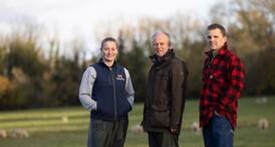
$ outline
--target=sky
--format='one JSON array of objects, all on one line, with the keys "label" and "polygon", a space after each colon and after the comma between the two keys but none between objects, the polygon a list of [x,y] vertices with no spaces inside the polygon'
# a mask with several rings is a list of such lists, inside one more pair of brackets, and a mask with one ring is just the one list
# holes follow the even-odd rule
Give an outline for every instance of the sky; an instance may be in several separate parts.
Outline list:
[{"label": "sky", "polygon": [[26,22],[40,25],[46,30],[47,34],[44,35],[44,41],[54,36],[58,36],[61,42],[65,44],[77,38],[83,39],[88,49],[89,48],[96,48],[90,44],[94,44],[94,39],[95,31],[99,29],[104,29],[104,26],[99,25],[103,22],[111,22],[110,25],[114,26],[119,25],[119,22],[113,20],[121,19],[125,22],[135,23],[139,17],[146,16],[160,18],[166,18],[178,12],[185,14],[190,14],[195,17],[199,17],[205,18],[210,8],[219,1],[217,0],[144,0],[0,0],[0,33],[9,33],[11,30],[11,26],[15,27]]}]

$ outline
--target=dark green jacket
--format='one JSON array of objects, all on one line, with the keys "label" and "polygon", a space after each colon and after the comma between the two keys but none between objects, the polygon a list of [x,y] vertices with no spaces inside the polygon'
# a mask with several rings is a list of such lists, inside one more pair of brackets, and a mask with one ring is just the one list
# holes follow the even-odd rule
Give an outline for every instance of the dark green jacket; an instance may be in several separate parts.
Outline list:
[{"label": "dark green jacket", "polygon": [[145,100],[143,119],[142,125],[145,131],[154,132],[165,132],[170,131],[170,128],[177,129],[177,133],[180,133],[183,112],[185,105],[185,97],[187,82],[188,71],[185,63],[176,57],[172,48],[161,58],[159,58],[155,55],[150,57],[153,63],[149,73],[147,97]]}]

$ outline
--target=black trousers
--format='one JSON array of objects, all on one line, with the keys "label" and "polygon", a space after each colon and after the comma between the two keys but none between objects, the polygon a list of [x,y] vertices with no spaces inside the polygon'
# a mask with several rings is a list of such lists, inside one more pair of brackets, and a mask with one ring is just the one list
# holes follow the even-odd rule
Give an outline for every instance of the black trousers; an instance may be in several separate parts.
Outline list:
[{"label": "black trousers", "polygon": [[177,134],[165,132],[148,132],[149,147],[179,147],[178,142],[179,135]]},{"label": "black trousers", "polygon": [[88,147],[123,147],[124,145],[125,140],[128,126],[128,119],[115,121],[105,121],[96,119],[92,119],[91,122],[89,129],[88,140]]}]

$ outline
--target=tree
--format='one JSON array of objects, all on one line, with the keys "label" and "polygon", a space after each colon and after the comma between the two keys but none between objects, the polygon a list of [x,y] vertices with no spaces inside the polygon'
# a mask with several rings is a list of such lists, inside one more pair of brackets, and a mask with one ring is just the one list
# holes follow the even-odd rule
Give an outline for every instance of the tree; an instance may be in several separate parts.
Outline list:
[{"label": "tree", "polygon": [[150,65],[146,63],[148,63],[148,59],[144,54],[144,50],[142,47],[138,46],[137,42],[134,40],[133,42],[133,46],[132,51],[127,54],[128,66],[129,64],[128,68],[131,75],[132,83],[133,81],[134,85],[136,101],[143,101],[146,96],[146,91],[147,77],[148,65]]},{"label": "tree", "polygon": [[[272,51],[275,47],[275,38],[274,34],[275,22],[275,1],[269,0],[232,0],[230,5],[223,6],[219,5],[213,8],[213,12],[212,13],[216,21],[226,25],[228,29],[229,35],[229,44],[230,48],[240,56],[244,63],[245,67],[246,76],[245,80],[246,84],[245,93],[251,95],[258,95],[267,94],[273,93],[274,90],[271,82],[266,79],[272,80],[268,78],[273,76],[275,72],[274,68],[269,67],[270,63],[273,58]],[[261,72],[263,71],[269,71],[267,72]]]}]

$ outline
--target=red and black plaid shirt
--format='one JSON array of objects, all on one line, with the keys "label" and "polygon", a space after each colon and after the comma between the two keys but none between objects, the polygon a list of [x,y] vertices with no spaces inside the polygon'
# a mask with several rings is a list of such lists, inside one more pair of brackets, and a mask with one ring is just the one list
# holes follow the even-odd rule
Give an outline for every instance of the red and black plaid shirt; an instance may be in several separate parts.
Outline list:
[{"label": "red and black plaid shirt", "polygon": [[207,58],[205,59],[203,71],[203,86],[199,102],[200,106],[200,126],[205,126],[209,121],[216,111],[220,115],[221,115],[227,118],[231,124],[234,129],[236,126],[238,100],[244,87],[244,68],[243,64],[237,56],[227,49],[226,43],[223,48],[218,51],[218,53],[211,62],[211,56],[213,56],[212,51],[206,52]]}]

